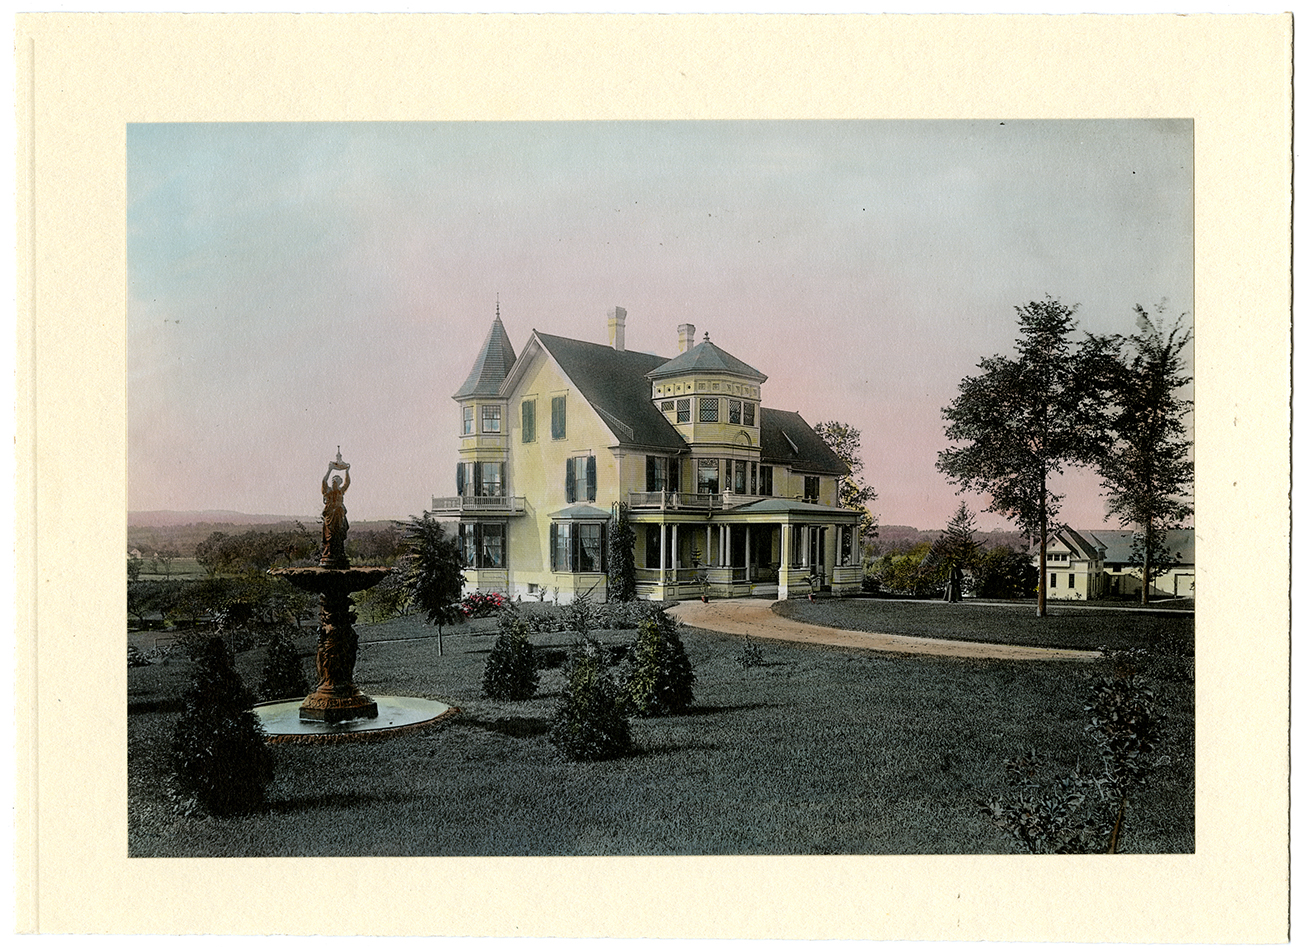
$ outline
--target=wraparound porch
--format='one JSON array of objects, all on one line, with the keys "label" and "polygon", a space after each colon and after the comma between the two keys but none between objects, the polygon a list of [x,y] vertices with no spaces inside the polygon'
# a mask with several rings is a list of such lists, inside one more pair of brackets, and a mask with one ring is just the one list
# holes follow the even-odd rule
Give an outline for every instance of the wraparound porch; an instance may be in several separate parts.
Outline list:
[{"label": "wraparound porch", "polygon": [[769,499],[726,511],[634,510],[628,514],[635,535],[638,595],[654,600],[671,601],[704,597],[727,598],[773,595],[780,599],[813,593],[843,594],[860,590],[862,572],[858,525],[861,516],[855,511],[782,499]]}]

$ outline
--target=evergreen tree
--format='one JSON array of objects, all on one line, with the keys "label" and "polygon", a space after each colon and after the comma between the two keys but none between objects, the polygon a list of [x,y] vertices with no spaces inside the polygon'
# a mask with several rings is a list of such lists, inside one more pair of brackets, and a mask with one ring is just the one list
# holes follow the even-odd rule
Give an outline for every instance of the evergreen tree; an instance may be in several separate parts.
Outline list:
[{"label": "evergreen tree", "polygon": [[518,610],[511,604],[503,610],[499,619],[499,634],[486,660],[482,685],[483,696],[499,700],[519,701],[533,697],[538,687],[538,663],[535,651],[528,639],[527,626]]},{"label": "evergreen tree", "polygon": [[626,755],[633,749],[629,719],[617,686],[609,674],[599,649],[578,649],[568,671],[566,681],[548,731],[550,740],[563,756],[572,760],[604,760]]},{"label": "evergreen tree", "polygon": [[260,806],[273,775],[274,759],[266,743],[266,734],[253,709],[253,699],[234,667],[226,644],[219,636],[203,636],[193,643],[191,682],[184,698],[184,710],[175,727],[169,756],[179,790],[215,815],[222,816],[248,812]]},{"label": "evergreen tree", "polygon": [[626,514],[626,504],[618,503],[615,508],[610,535],[608,566],[608,581],[609,597],[611,601],[627,602],[637,599],[636,582],[636,568],[634,556],[634,533]]},{"label": "evergreen tree", "polygon": [[408,601],[425,615],[426,622],[438,626],[438,654],[443,655],[442,630],[444,625],[457,623],[464,618],[459,606],[464,584],[461,557],[455,540],[446,534],[430,512],[426,511],[419,517],[411,517],[403,529],[407,550],[401,565],[403,587]]},{"label": "evergreen tree", "polygon": [[262,669],[262,675],[258,687],[258,693],[262,701],[294,698],[308,695],[312,689],[303,670],[303,660],[298,651],[291,636],[283,629],[277,629],[270,632]]},{"label": "evergreen tree", "polygon": [[693,701],[694,672],[673,618],[661,610],[640,623],[638,637],[633,650],[633,671],[623,690],[638,715],[657,716],[680,713]]}]

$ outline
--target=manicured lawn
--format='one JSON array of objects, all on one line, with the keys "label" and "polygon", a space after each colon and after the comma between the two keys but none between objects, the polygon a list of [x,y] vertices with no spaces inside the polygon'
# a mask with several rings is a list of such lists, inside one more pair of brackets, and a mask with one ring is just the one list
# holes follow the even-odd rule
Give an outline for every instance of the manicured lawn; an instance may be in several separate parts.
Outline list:
[{"label": "manicured lawn", "polygon": [[775,604],[775,612],[794,620],[845,629],[1008,644],[1080,649],[1165,647],[1188,655],[1192,654],[1194,615],[1177,611],[1154,613],[1049,603],[1046,617],[1036,617],[1034,603],[995,604],[853,598],[816,600],[790,599]]},{"label": "manicured lawn", "polygon": [[[763,664],[746,670],[739,662],[743,639],[684,628],[682,636],[696,672],[695,706],[687,716],[632,721],[638,754],[612,762],[574,764],[557,758],[544,733],[561,684],[559,668],[546,669],[538,697],[516,704],[488,701],[478,695],[483,663],[492,640],[493,619],[449,630],[441,658],[431,629],[410,618],[362,628],[357,682],[370,693],[418,695],[452,703],[462,714],[426,730],[377,744],[314,746],[275,745],[276,775],[264,812],[231,820],[178,818],[163,797],[163,760],[186,670],[183,660],[129,671],[129,850],[132,856],[1005,853],[1018,851],[976,808],[976,800],[1004,790],[1002,760],[1035,748],[1061,773],[1096,756],[1083,728],[1091,665],[900,657],[855,650],[762,641]],[[1130,803],[1124,849],[1130,852],[1193,852],[1193,688],[1189,681],[1158,682],[1158,701],[1170,722],[1152,785]],[[555,632],[533,640],[556,659],[573,636]],[[257,683],[260,653],[237,656],[245,681]],[[602,634],[616,644],[631,641],[632,632]]]}]

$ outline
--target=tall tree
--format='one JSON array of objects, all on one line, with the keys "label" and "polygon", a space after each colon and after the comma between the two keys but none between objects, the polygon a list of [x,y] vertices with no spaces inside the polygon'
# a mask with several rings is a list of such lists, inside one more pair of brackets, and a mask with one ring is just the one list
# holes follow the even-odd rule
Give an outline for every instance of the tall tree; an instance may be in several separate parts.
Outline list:
[{"label": "tall tree", "polygon": [[402,585],[408,599],[414,607],[424,613],[427,623],[436,624],[438,629],[438,654],[443,655],[442,627],[459,621],[464,617],[459,605],[464,584],[461,555],[455,539],[446,534],[430,512],[426,511],[419,517],[411,517],[404,526],[404,538],[408,548],[401,565]]},{"label": "tall tree", "polygon": [[860,456],[861,436],[859,429],[839,421],[827,421],[814,424],[814,430],[849,468],[849,473],[838,480],[838,493],[840,506],[846,509],[863,512],[859,538],[864,542],[878,534],[878,521],[867,505],[878,499],[874,488],[860,482],[863,475],[863,464]]},{"label": "tall tree", "polygon": [[957,397],[943,409],[949,440],[967,443],[941,451],[936,467],[963,490],[980,492],[989,498],[988,511],[1013,519],[1026,536],[1039,538],[1038,616],[1046,616],[1046,552],[1048,532],[1058,513],[1062,496],[1049,488],[1052,477],[1061,473],[1065,465],[1087,465],[1095,459],[1104,427],[1101,391],[1095,367],[1106,347],[1104,340],[1089,339],[1080,347],[1069,338],[1076,328],[1074,309],[1051,297],[1016,307],[1020,329],[1015,358],[996,356],[979,360],[980,374],[962,379]]},{"label": "tall tree", "polygon": [[1098,457],[1098,469],[1108,495],[1107,512],[1135,530],[1135,545],[1140,545],[1134,559],[1142,563],[1142,603],[1148,603],[1150,580],[1167,564],[1166,532],[1182,525],[1193,510],[1189,501],[1194,469],[1185,422],[1192,403],[1178,394],[1191,381],[1182,354],[1192,337],[1179,318],[1168,331],[1162,326],[1158,307],[1153,315],[1136,305],[1139,331],[1123,339],[1111,365],[1107,388],[1112,409],[1109,441]]}]

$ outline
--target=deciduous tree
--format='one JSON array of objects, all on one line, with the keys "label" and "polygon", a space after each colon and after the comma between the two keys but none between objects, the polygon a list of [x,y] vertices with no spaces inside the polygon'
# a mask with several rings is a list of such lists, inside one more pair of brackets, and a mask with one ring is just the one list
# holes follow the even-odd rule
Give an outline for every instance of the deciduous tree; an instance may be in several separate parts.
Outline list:
[{"label": "deciduous tree", "polygon": [[1046,615],[1046,551],[1048,531],[1058,512],[1062,496],[1050,489],[1051,478],[1061,473],[1065,465],[1088,465],[1094,461],[1104,428],[1101,390],[1095,370],[1105,344],[1091,338],[1080,347],[1070,339],[1076,327],[1073,309],[1050,297],[1016,308],[1020,328],[1015,357],[995,356],[979,360],[980,374],[962,379],[957,397],[943,409],[947,437],[960,445],[941,451],[936,467],[964,491],[976,491],[990,498],[987,510],[1013,519],[1027,536],[1036,536],[1040,545],[1038,615]]},{"label": "deciduous tree", "polygon": [[863,463],[860,456],[861,434],[857,428],[840,421],[827,421],[814,424],[814,430],[850,469],[848,474],[838,479],[839,502],[841,507],[862,512],[863,516],[860,528],[860,539],[864,542],[878,534],[878,524],[868,505],[877,499],[877,493],[874,488],[861,482],[863,475]]},{"label": "deciduous tree", "polygon": [[1132,559],[1142,565],[1142,603],[1148,602],[1150,581],[1168,565],[1167,532],[1182,525],[1193,510],[1189,500],[1194,472],[1185,420],[1192,403],[1178,394],[1191,381],[1182,354],[1192,337],[1179,318],[1168,331],[1160,323],[1158,307],[1153,315],[1136,305],[1139,330],[1118,343],[1106,383],[1112,411],[1108,444],[1098,457],[1098,469],[1108,495],[1107,512],[1134,529],[1136,550]]}]

